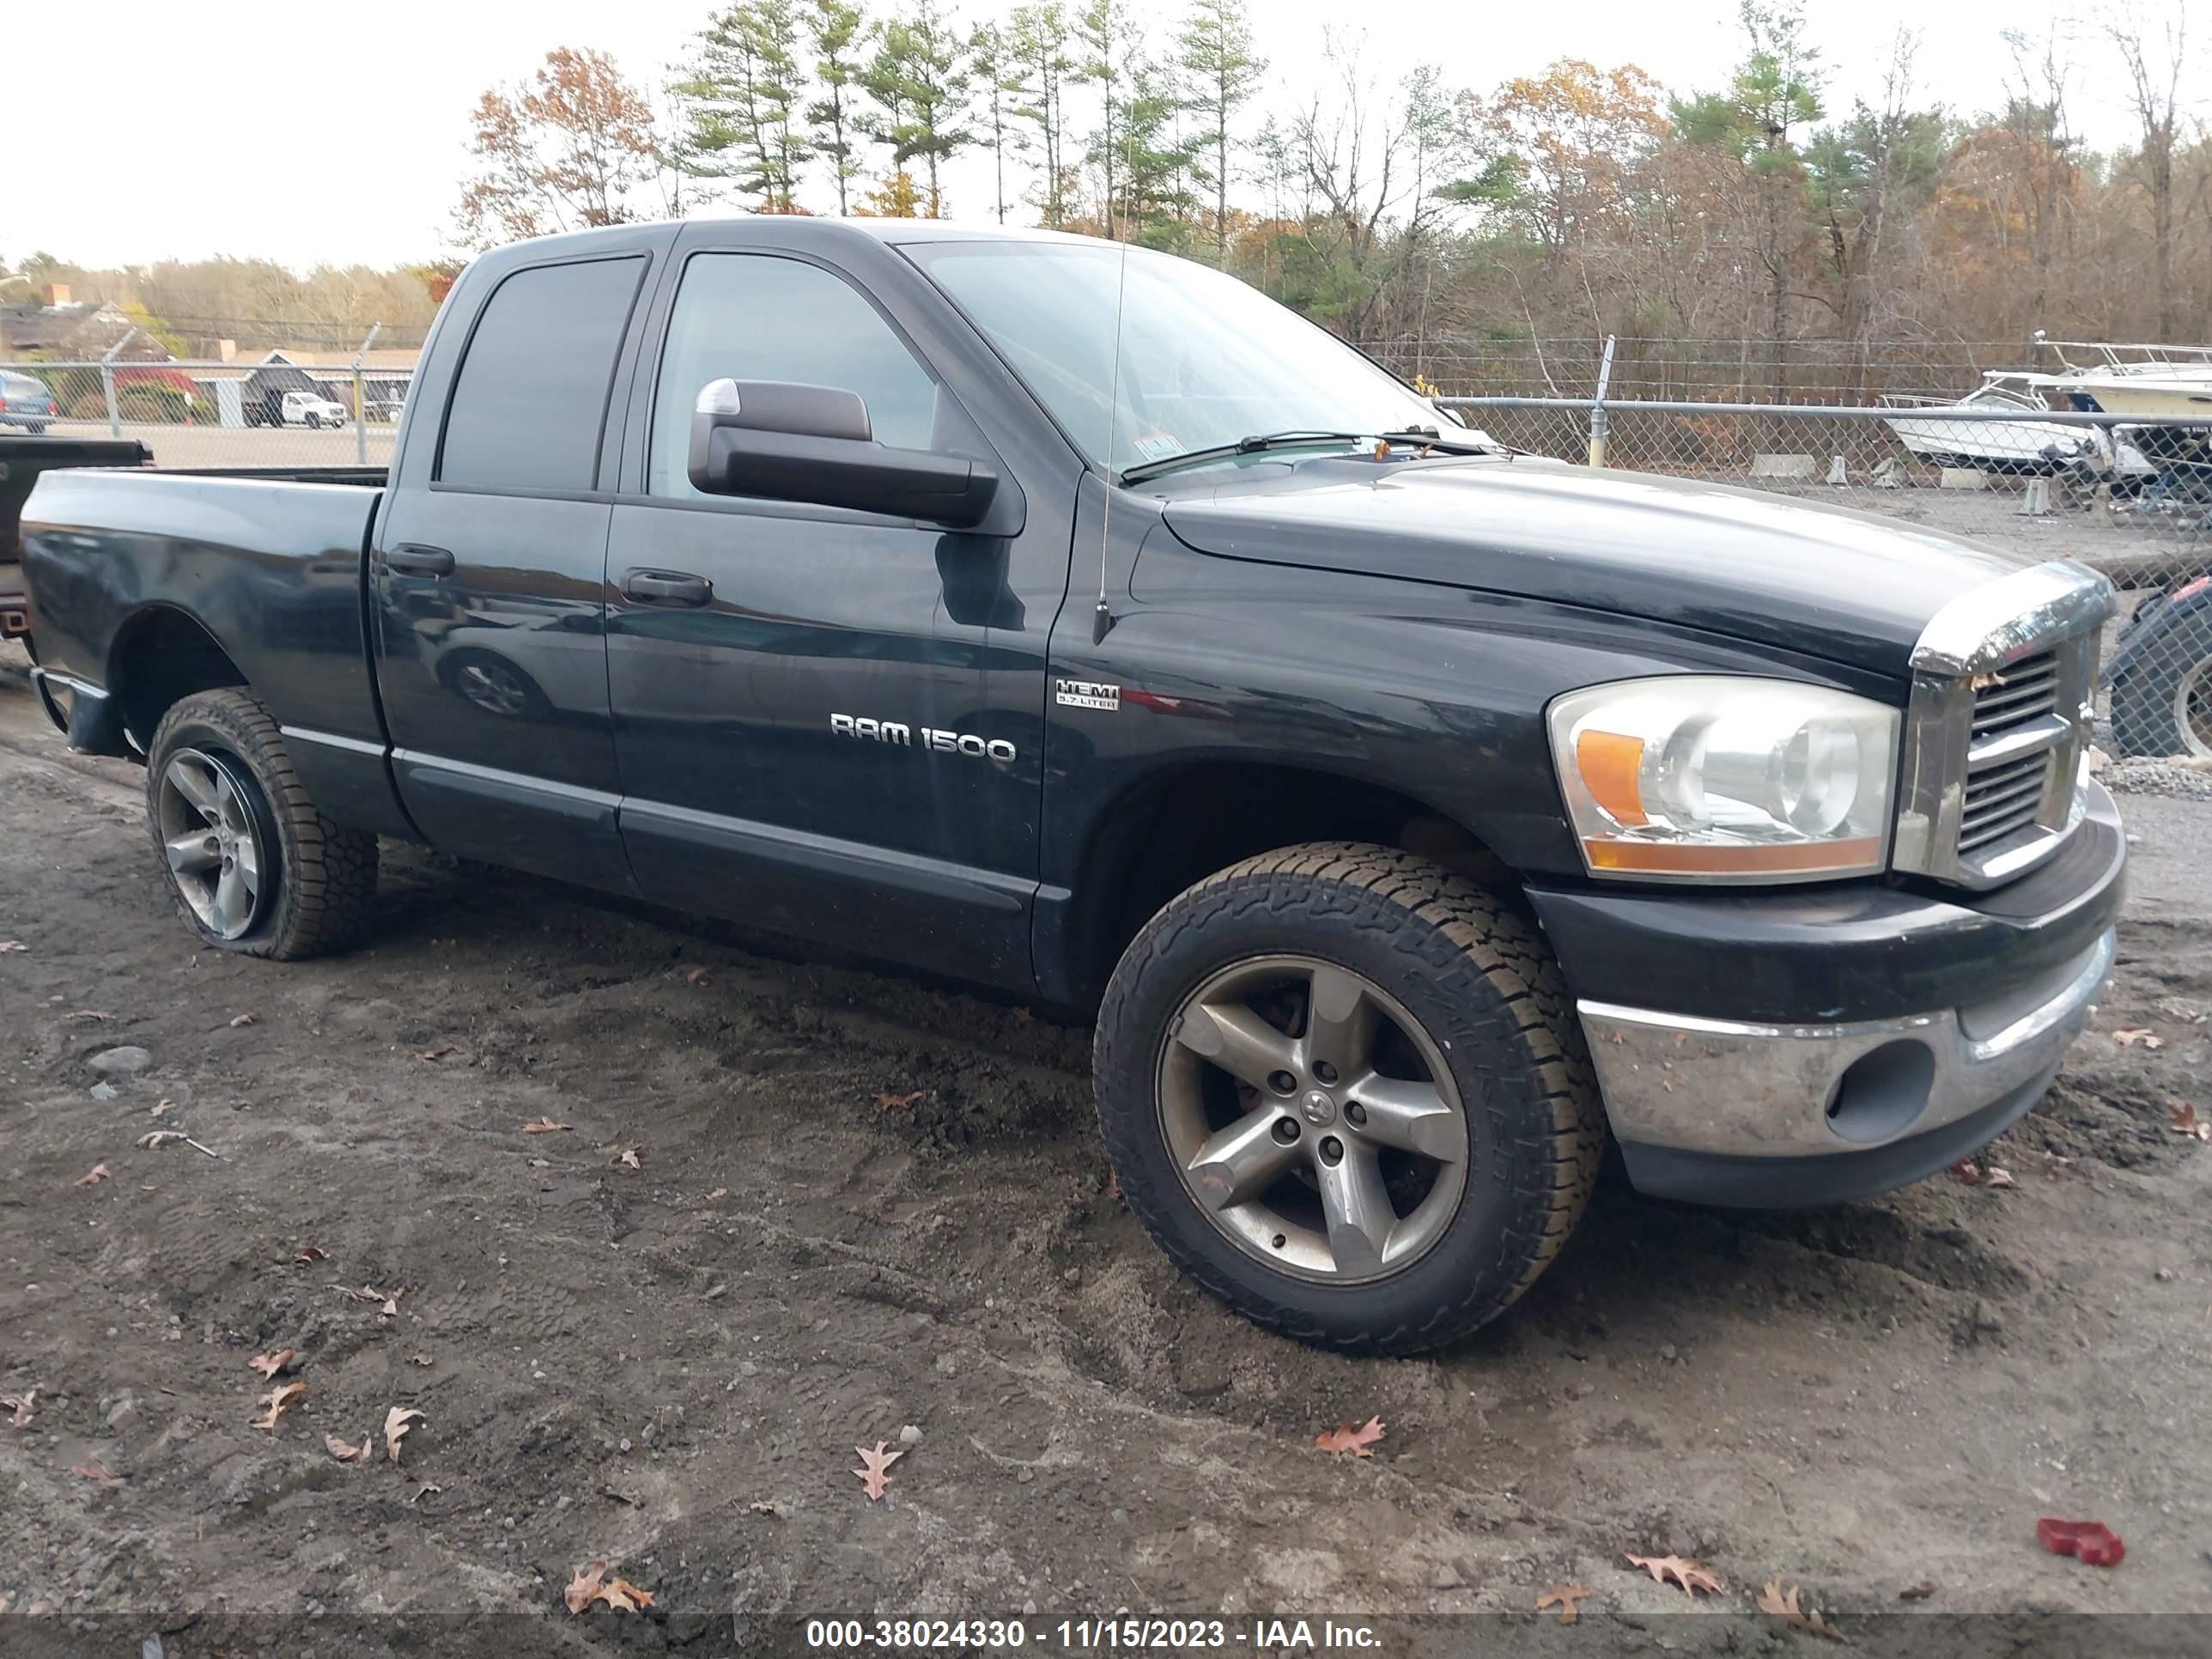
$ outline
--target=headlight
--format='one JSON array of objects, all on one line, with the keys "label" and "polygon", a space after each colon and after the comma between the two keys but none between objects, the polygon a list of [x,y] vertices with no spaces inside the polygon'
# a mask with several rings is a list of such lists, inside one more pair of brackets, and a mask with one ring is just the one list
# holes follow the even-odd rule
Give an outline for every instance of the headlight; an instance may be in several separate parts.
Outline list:
[{"label": "headlight", "polygon": [[1886,862],[1900,715],[1896,709],[1850,694],[1793,683],[1736,677],[1678,676],[1603,684],[1563,695],[1547,713],[1555,764],[1587,866],[1592,875],[1656,880],[1778,882],[1879,872]]}]

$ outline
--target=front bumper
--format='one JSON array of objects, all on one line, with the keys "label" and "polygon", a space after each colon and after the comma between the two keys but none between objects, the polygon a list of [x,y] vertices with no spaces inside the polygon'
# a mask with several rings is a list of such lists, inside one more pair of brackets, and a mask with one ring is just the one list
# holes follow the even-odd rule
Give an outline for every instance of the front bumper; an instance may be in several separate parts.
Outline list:
[{"label": "front bumper", "polygon": [[1729,898],[1530,893],[1573,987],[1603,1097],[1633,1184],[1657,1195],[1764,1207],[1829,1202],[1903,1186],[1977,1149],[2033,1107],[2087,1020],[2114,957],[2114,923],[2124,892],[2125,841],[2108,793],[2093,785],[2088,814],[2067,849],[2037,873],[1991,893],[1929,895],[1886,884]]}]

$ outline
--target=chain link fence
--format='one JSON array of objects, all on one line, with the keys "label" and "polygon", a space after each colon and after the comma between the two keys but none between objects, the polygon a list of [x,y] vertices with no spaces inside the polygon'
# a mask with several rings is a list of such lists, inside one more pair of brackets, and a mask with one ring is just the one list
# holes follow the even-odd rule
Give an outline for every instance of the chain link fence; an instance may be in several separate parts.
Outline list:
[{"label": "chain link fence", "polygon": [[2120,612],[2106,637],[2101,744],[2120,759],[2185,756],[2212,762],[2212,416],[2159,415],[2154,422],[2100,413],[1908,404],[1872,407],[1489,396],[1439,399],[1512,448],[1559,459],[1748,488],[1797,501],[1853,508],[1975,543],[2022,564],[2069,558],[2106,574],[2120,591]]},{"label": "chain link fence", "polygon": [[409,349],[367,355],[262,360],[0,362],[0,433],[137,439],[151,448],[158,465],[182,469],[389,465],[397,421],[412,383],[414,352]]}]

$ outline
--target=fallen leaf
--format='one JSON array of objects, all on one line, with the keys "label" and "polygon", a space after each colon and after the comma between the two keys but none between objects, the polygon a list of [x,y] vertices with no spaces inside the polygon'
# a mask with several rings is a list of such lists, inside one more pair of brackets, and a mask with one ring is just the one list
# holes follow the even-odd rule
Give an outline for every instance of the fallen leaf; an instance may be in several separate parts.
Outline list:
[{"label": "fallen leaf", "polygon": [[624,1150],[621,1154],[618,1161],[623,1164],[634,1169],[642,1168],[639,1148],[632,1147]]},{"label": "fallen leaf", "polygon": [[113,1015],[108,1012],[86,1009],[71,1012],[65,1017],[69,1021],[104,1022],[112,1019]]},{"label": "fallen leaf", "polygon": [[1571,1626],[1577,1622],[1578,1614],[1577,1601],[1593,1593],[1588,1588],[1576,1583],[1559,1583],[1540,1595],[1536,1603],[1536,1610],[1540,1613],[1553,1606],[1559,1607],[1559,1623],[1563,1626]]},{"label": "fallen leaf", "polygon": [[173,1102],[164,1097],[149,1109],[149,1115],[157,1118],[161,1117],[173,1109]]},{"label": "fallen leaf", "polygon": [[106,1164],[103,1162],[98,1164],[84,1176],[77,1179],[73,1184],[80,1187],[95,1184],[110,1177],[111,1171]]},{"label": "fallen leaf", "polygon": [[927,1091],[918,1090],[905,1093],[880,1092],[876,1097],[879,1109],[887,1111],[908,1109],[924,1097]]},{"label": "fallen leaf", "polygon": [[1929,1579],[1900,1591],[1897,1599],[1902,1601],[1915,1601],[1925,1600],[1936,1595],[1942,1588],[1937,1581]]},{"label": "fallen leaf", "polygon": [[5,1408],[10,1413],[9,1422],[11,1426],[18,1428],[27,1426],[33,1414],[33,1406],[38,1389],[34,1386],[21,1395],[0,1395],[0,1408]]},{"label": "fallen leaf", "polygon": [[598,1596],[605,1569],[605,1563],[592,1563],[587,1567],[575,1568],[571,1582],[563,1589],[563,1602],[571,1615],[580,1615]]},{"label": "fallen leaf", "polygon": [[384,1428],[386,1448],[389,1460],[396,1463],[400,1461],[401,1441],[411,1429],[427,1419],[420,1410],[394,1407],[388,1411]]},{"label": "fallen leaf", "polygon": [[328,1259],[329,1252],[318,1246],[311,1245],[303,1248],[292,1258],[295,1264],[310,1264]]},{"label": "fallen leaf", "polygon": [[1336,1429],[1318,1434],[1313,1443],[1319,1449],[1337,1454],[1347,1454],[1361,1458],[1371,1457],[1370,1447],[1383,1437],[1385,1426],[1378,1417],[1370,1417],[1364,1424],[1356,1427],[1349,1424],[1340,1424]]},{"label": "fallen leaf", "polygon": [[438,1061],[457,1051],[452,1044],[443,1044],[429,1049],[417,1052],[415,1058],[426,1061]]},{"label": "fallen leaf", "polygon": [[535,1134],[568,1131],[571,1127],[568,1124],[554,1121],[547,1115],[541,1115],[540,1119],[523,1126],[523,1133]]},{"label": "fallen leaf", "polygon": [[244,1012],[234,1017],[228,1023],[231,1028],[237,1029],[250,1026],[257,1023],[257,1018],[252,1012]]},{"label": "fallen leaf", "polygon": [[1801,1608],[1801,1589],[1793,1583],[1785,1592],[1778,1577],[1771,1579],[1756,1598],[1756,1607],[1794,1628],[1830,1640],[1843,1641],[1841,1633],[1824,1621],[1817,1610],[1808,1613]]},{"label": "fallen leaf", "polygon": [[1656,1582],[1664,1584],[1670,1577],[1692,1595],[1700,1589],[1710,1594],[1719,1594],[1723,1588],[1721,1581],[1696,1559],[1671,1555],[1658,1557],[1642,1557],[1629,1553],[1625,1558],[1632,1564],[1646,1571]]},{"label": "fallen leaf", "polygon": [[335,1435],[325,1435],[325,1445],[331,1456],[343,1462],[361,1463],[368,1461],[373,1450],[373,1440],[366,1435],[356,1446]]},{"label": "fallen leaf", "polygon": [[423,1353],[417,1352],[409,1355],[410,1363],[425,1368],[433,1367],[436,1362],[432,1357]]},{"label": "fallen leaf", "polygon": [[425,1495],[442,1493],[443,1487],[436,1484],[426,1483],[420,1486],[409,1501],[411,1506],[418,1504],[421,1498]]},{"label": "fallen leaf", "polygon": [[1970,690],[1978,691],[2002,686],[2006,683],[2002,675],[1992,672],[1974,675],[1970,681]]},{"label": "fallen leaf", "polygon": [[1103,1192],[1104,1198],[1109,1200],[1119,1200],[1122,1196],[1117,1172],[1109,1167],[1107,1181]]},{"label": "fallen leaf", "polygon": [[2194,1103],[2168,1105],[2169,1126],[2172,1132],[2203,1141],[2212,1141],[2212,1121],[2201,1117]]},{"label": "fallen leaf", "polygon": [[256,1421],[254,1426],[273,1432],[282,1413],[307,1395],[307,1385],[300,1381],[281,1385],[270,1392],[264,1401],[267,1416]]},{"label": "fallen leaf", "polygon": [[879,1440],[873,1449],[855,1447],[863,1466],[852,1472],[861,1480],[867,1496],[871,1501],[881,1499],[884,1494],[890,1466],[904,1455],[904,1449],[886,1451],[886,1443]]},{"label": "fallen leaf", "polygon": [[2008,1171],[2001,1167],[1991,1165],[1985,1169],[1970,1157],[1960,1160],[1951,1167],[1951,1173],[1966,1184],[1994,1188],[2012,1187],[2017,1184]]},{"label": "fallen leaf", "polygon": [[295,1348],[286,1347],[253,1356],[248,1360],[249,1366],[267,1379],[273,1380],[291,1364],[296,1356]]},{"label": "fallen leaf", "polygon": [[704,1202],[715,1202],[728,1196],[728,1189],[725,1188],[718,1188],[706,1194]]},{"label": "fallen leaf", "polygon": [[404,1287],[387,1293],[370,1285],[363,1285],[357,1288],[341,1285],[333,1285],[348,1299],[359,1303],[377,1303],[381,1304],[379,1310],[379,1317],[390,1317],[397,1316],[398,1300],[406,1293]]},{"label": "fallen leaf", "polygon": [[19,940],[0,940],[0,954],[27,952],[28,947]]},{"label": "fallen leaf", "polygon": [[2149,1028],[2124,1028],[2113,1031],[2114,1042],[2122,1046],[2142,1046],[2148,1049],[2154,1050],[2163,1047],[2163,1041]]},{"label": "fallen leaf", "polygon": [[635,1612],[653,1605],[655,1597],[653,1593],[638,1587],[625,1579],[617,1577],[603,1587],[598,1593],[597,1599],[615,1610]]},{"label": "fallen leaf", "polygon": [[1010,1017],[1014,1024],[1025,1024],[1034,1023],[1036,1017],[1029,1007],[1022,1006],[1014,1008],[1010,1011]]},{"label": "fallen leaf", "polygon": [[135,1145],[143,1149],[156,1149],[171,1142],[185,1140],[190,1138],[181,1131],[156,1130],[150,1132],[138,1139]]},{"label": "fallen leaf", "polygon": [[684,976],[686,982],[696,986],[710,984],[710,975],[708,970],[702,966],[691,968]]},{"label": "fallen leaf", "polygon": [[1385,441],[1377,439],[1373,456],[1378,460],[1387,459],[1392,453],[1391,446]]},{"label": "fallen leaf", "polygon": [[98,1461],[92,1461],[70,1467],[69,1472],[83,1478],[103,1483],[112,1483],[119,1479]]}]

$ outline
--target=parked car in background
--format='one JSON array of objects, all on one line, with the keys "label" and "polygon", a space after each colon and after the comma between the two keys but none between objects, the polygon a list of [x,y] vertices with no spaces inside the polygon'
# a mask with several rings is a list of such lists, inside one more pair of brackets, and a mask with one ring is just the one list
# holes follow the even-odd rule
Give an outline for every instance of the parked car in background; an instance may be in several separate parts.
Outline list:
[{"label": "parked car in background", "polygon": [[332,399],[307,392],[289,392],[283,394],[279,406],[280,422],[285,426],[301,425],[310,428],[337,427],[346,423],[348,414],[345,405]]},{"label": "parked car in background", "polygon": [[0,427],[21,427],[33,435],[44,434],[49,422],[59,416],[58,404],[51,388],[33,375],[0,371]]}]

